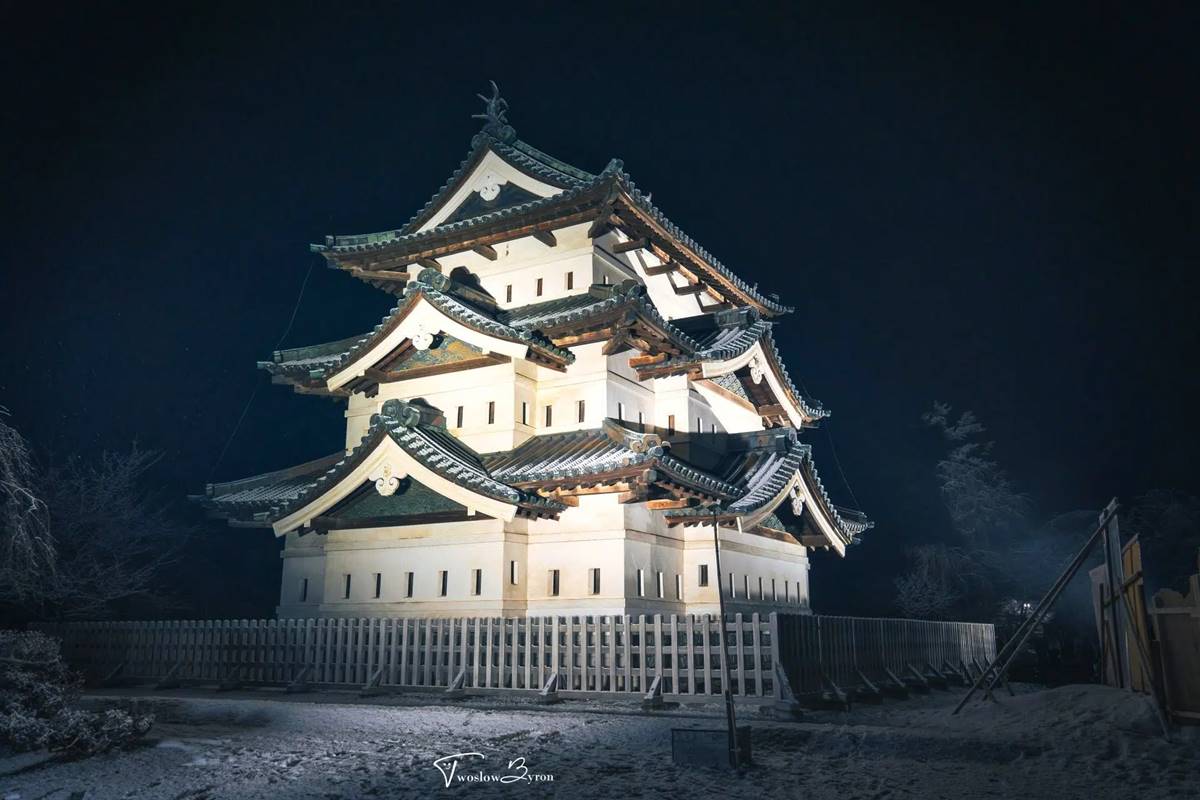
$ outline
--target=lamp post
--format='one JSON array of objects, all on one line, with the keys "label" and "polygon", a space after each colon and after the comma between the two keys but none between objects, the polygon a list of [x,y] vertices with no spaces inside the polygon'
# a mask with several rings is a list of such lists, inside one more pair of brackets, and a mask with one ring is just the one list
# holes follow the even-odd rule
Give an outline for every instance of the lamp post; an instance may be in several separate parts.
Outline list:
[{"label": "lamp post", "polygon": [[724,594],[722,585],[723,575],[721,568],[718,515],[715,506],[712,511],[712,519],[720,617],[721,678],[726,710],[728,733],[728,745],[730,766],[736,769],[739,765],[735,710],[731,690]]}]

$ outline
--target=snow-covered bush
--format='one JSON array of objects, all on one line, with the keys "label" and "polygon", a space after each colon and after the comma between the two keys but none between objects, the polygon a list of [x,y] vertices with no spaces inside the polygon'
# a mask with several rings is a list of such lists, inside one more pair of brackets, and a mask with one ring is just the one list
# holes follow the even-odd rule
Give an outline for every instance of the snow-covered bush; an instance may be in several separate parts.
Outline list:
[{"label": "snow-covered bush", "polygon": [[0,750],[21,751],[47,749],[75,754],[93,754],[124,745],[145,734],[154,722],[151,716],[135,716],[120,710],[93,712],[71,707],[78,696],[81,680],[62,661],[57,640],[36,632],[0,631]]}]

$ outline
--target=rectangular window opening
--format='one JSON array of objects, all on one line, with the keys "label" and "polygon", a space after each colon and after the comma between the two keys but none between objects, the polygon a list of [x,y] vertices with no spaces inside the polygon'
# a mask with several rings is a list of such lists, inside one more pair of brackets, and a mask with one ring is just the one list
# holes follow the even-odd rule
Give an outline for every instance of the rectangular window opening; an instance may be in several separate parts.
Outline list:
[{"label": "rectangular window opening", "polygon": [[406,572],[406,591],[405,596],[411,599],[414,595],[415,572]]},{"label": "rectangular window opening", "polygon": [[644,572],[642,569],[638,569],[636,574],[637,580],[637,594],[640,598],[645,596],[644,577]]},{"label": "rectangular window opening", "polygon": [[349,599],[351,595],[351,574],[344,574],[344,588],[343,599]]},{"label": "rectangular window opening", "polygon": [[495,424],[495,402],[491,400],[488,404],[488,424]]},{"label": "rectangular window opening", "polygon": [[526,402],[522,402],[521,405],[521,419],[520,417],[521,424],[526,425],[528,424],[528,406]]},{"label": "rectangular window opening", "polygon": [[707,587],[709,584],[709,568],[707,564],[700,564],[698,567],[698,585],[701,587]]},{"label": "rectangular window opening", "polygon": [[536,281],[536,296],[541,297],[543,294],[543,279],[539,277]]},{"label": "rectangular window opening", "polygon": [[681,600],[683,596],[683,580],[681,574],[675,574],[675,600]]},{"label": "rectangular window opening", "polygon": [[518,585],[519,580],[517,560],[510,560],[510,564],[509,577],[511,585]]},{"label": "rectangular window opening", "polygon": [[464,406],[458,406],[456,413],[456,427],[461,428],[463,427],[464,417]]},{"label": "rectangular window opening", "polygon": [[600,594],[600,568],[589,569],[589,594],[596,595]]},{"label": "rectangular window opening", "polygon": [[553,423],[553,416],[552,411],[553,407],[550,405],[545,406],[545,427],[551,427]]},{"label": "rectangular window opening", "polygon": [[578,422],[582,424],[585,420],[585,401],[580,399],[577,403],[578,413]]},{"label": "rectangular window opening", "polygon": [[550,596],[558,596],[560,591],[560,572],[557,568],[549,571],[549,584],[548,588]]},{"label": "rectangular window opening", "polygon": [[482,569],[475,569],[473,571],[472,594],[477,596],[482,593]]},{"label": "rectangular window opening", "polygon": [[448,571],[443,570],[439,572],[439,595],[443,597],[447,596],[448,592]]},{"label": "rectangular window opening", "polygon": [[617,418],[620,422],[624,420],[624,406],[622,402],[618,402],[617,407]]},{"label": "rectangular window opening", "polygon": [[506,285],[506,302],[511,303],[513,298],[513,285]]},{"label": "rectangular window opening", "polygon": [[664,582],[664,576],[663,572],[659,571],[656,574],[656,587],[657,597],[662,600],[665,597]]},{"label": "rectangular window opening", "polygon": [[673,415],[668,415],[668,422],[667,429],[668,435],[673,435],[675,432],[675,415],[671,414]]},{"label": "rectangular window opening", "polygon": [[308,598],[308,592],[309,578],[303,578],[300,585],[299,602],[306,602]]},{"label": "rectangular window opening", "polygon": [[374,592],[373,597],[378,600],[381,596],[382,582],[382,573],[374,573]]},{"label": "rectangular window opening", "polygon": [[574,287],[574,276],[573,272],[568,272],[566,275],[566,289],[571,291]]},{"label": "rectangular window opening", "polygon": [[735,577],[733,573],[728,573],[728,594],[731,599],[736,598],[735,583]]}]

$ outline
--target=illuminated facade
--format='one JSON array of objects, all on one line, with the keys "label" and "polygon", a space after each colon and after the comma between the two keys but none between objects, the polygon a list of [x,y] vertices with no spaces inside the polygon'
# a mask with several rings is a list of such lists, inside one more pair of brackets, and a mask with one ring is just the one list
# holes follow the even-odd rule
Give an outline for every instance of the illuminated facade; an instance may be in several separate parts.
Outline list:
[{"label": "illuminated facade", "polygon": [[[596,175],[568,165],[520,141],[506,121],[504,100],[492,97],[466,159],[423,209],[401,228],[374,234],[329,237],[314,247],[331,265],[397,298],[396,306],[374,329],[351,339],[278,352],[260,367],[297,391],[345,400],[346,450],[290,469],[209,486],[199,502],[237,526],[264,527],[285,538],[279,616],[511,616],[565,614],[716,613],[721,588],[730,611],[808,610],[808,549],[828,548],[841,553],[872,523],[830,502],[801,433],[828,414],[801,394],[788,376],[773,338],[774,324],[791,309],[744,282],[666,218],[614,160]],[[713,520],[721,531],[723,576],[715,574]]]}]

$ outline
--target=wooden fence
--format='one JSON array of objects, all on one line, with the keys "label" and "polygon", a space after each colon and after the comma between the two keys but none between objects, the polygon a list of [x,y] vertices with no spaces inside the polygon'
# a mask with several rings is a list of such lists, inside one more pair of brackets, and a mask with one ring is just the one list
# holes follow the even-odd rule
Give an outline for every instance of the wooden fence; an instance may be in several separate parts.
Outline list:
[{"label": "wooden fence", "polygon": [[859,688],[866,684],[887,685],[912,679],[914,670],[926,678],[932,673],[938,678],[947,671],[957,675],[972,676],[995,657],[995,633],[992,624],[812,615],[780,615],[777,622],[778,656],[795,695],[815,694],[836,686],[845,689]]},{"label": "wooden fence", "polygon": [[[432,619],[362,618],[133,622],[88,622],[42,625],[40,630],[62,638],[64,658],[93,682],[117,676],[128,680],[277,685],[302,682],[332,686],[447,688],[460,676],[463,689],[537,690],[557,671],[560,692],[645,693],[656,677],[664,695],[709,695],[722,693],[720,625],[716,617],[660,615]],[[785,690],[775,680],[775,653],[783,653],[795,693],[818,691],[820,674],[847,679],[858,669],[873,672],[876,664],[934,661],[954,655],[985,660],[995,654],[992,625],[779,614],[727,616],[730,686],[737,696],[779,699]]]}]

